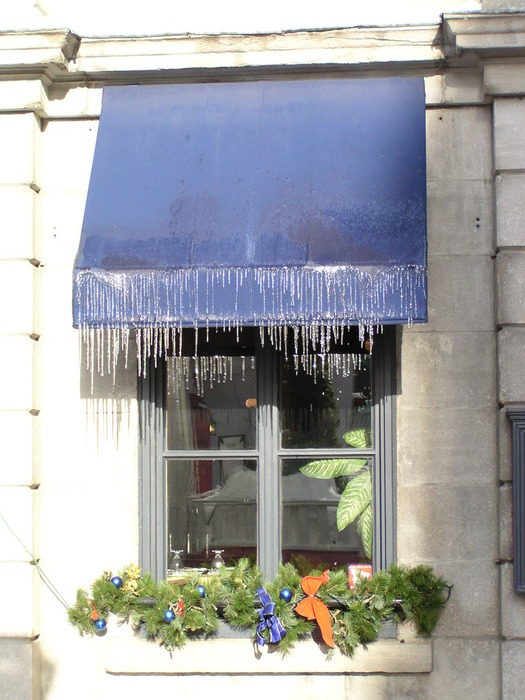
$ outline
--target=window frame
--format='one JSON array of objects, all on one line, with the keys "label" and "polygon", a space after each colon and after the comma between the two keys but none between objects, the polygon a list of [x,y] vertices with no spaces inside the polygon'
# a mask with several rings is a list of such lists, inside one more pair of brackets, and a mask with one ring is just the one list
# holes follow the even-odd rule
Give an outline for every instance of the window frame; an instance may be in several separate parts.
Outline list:
[{"label": "window frame", "polygon": [[[165,448],[165,389],[166,367],[164,362],[152,361],[145,377],[138,378],[139,434],[139,564],[158,580],[166,578],[167,556],[166,507],[166,461],[176,453]],[[395,396],[396,352],[395,327],[387,326],[374,338],[372,370],[373,449],[351,452],[357,456],[373,456],[375,461],[373,473],[373,541],[380,544],[373,547],[372,564],[374,570],[385,569],[395,560],[396,544]],[[251,453],[258,458],[257,516],[258,564],[266,578],[271,580],[276,576],[281,555],[281,490],[279,461],[283,458],[295,456],[299,450],[281,448],[279,444],[279,430],[265,430],[266,439],[259,439],[257,451]],[[256,350],[258,373],[258,420],[274,426],[279,425],[277,368],[279,353],[265,343],[265,348]],[[320,450],[300,450],[300,456],[319,457]],[[239,452],[239,457],[250,456],[248,450]],[[341,448],[334,449],[334,456],[341,456]],[[330,449],[322,448],[323,456],[329,455]],[[262,467],[273,462],[275,468]]]}]

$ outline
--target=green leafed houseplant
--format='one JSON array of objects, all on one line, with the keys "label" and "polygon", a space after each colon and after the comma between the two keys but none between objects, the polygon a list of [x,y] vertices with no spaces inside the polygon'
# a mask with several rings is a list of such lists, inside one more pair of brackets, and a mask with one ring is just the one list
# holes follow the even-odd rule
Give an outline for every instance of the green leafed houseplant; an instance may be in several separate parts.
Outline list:
[{"label": "green leafed houseplant", "polygon": [[[322,479],[331,479],[339,477],[348,477],[348,481],[341,495],[337,510],[337,527],[340,532],[351,523],[355,521],[367,557],[371,557],[373,533],[372,504],[372,479],[370,469],[367,465],[368,460],[364,458],[344,458],[340,459],[326,459],[313,461],[301,467],[300,471],[306,476]],[[357,428],[349,431],[343,435],[343,439],[351,448],[362,449],[370,448],[370,441],[369,430],[365,428]]]}]

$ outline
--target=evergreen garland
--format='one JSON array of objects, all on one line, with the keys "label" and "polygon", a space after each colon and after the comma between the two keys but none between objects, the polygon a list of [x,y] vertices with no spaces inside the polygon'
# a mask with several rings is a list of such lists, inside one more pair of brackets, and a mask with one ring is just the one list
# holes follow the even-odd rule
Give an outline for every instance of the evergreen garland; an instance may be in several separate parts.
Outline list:
[{"label": "evergreen garland", "polygon": [[[316,624],[294,613],[295,606],[304,596],[301,586],[301,576],[292,564],[281,565],[276,579],[270,583],[263,583],[261,572],[246,559],[241,559],[234,568],[221,567],[217,575],[206,576],[204,586],[198,573],[189,573],[183,584],[175,585],[166,581],[157,582],[148,574],[140,575],[139,568],[132,564],[119,574],[118,587],[111,573],[105,573],[92,584],[90,593],[81,589],[77,593],[76,603],[68,609],[69,620],[84,636],[100,633],[95,626],[96,618],[106,620],[110,612],[133,625],[135,630],[171,650],[182,647],[188,639],[211,637],[217,632],[220,616],[236,629],[252,629],[254,634],[260,619],[258,609],[262,608],[256,591],[263,585],[275,606],[275,614],[285,629],[287,635],[277,644],[283,656],[300,640],[317,634]],[[346,569],[337,569],[331,572],[329,581],[319,589],[317,597],[329,607],[334,642],[343,654],[351,656],[358,645],[375,642],[384,622],[413,622],[419,635],[429,635],[434,630],[452,588],[441,578],[436,578],[428,566],[404,567],[393,564],[388,571],[379,571],[369,579],[361,577],[350,591]],[[291,592],[291,599],[287,601],[280,596],[284,588]],[[268,641],[268,629],[260,633]]]}]

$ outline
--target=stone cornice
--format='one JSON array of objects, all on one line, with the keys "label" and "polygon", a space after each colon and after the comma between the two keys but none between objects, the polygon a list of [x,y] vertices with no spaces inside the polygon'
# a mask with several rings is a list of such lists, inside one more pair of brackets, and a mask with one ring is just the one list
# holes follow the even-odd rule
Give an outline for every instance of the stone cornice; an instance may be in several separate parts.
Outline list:
[{"label": "stone cornice", "polygon": [[477,13],[444,15],[441,25],[385,27],[365,27],[244,35],[178,35],[135,37],[81,37],[67,29],[12,32],[0,32],[0,79],[41,78],[49,93],[77,86],[101,87],[108,84],[140,82],[147,83],[202,79],[242,79],[248,77],[323,73],[374,74],[404,74],[437,75],[453,68],[470,68],[494,61],[511,63],[525,57],[525,12],[491,14]]},{"label": "stone cornice", "polygon": [[508,12],[493,14],[476,13],[470,14],[444,14],[442,20],[443,26],[444,52],[447,57],[464,55],[473,52],[482,57],[505,56],[510,57],[525,56],[525,12]]},{"label": "stone cornice", "polygon": [[47,75],[50,80],[68,71],[68,64],[76,58],[81,41],[80,37],[67,29],[56,29],[54,30],[41,30],[20,32],[10,31],[0,31],[0,76],[35,75]]}]

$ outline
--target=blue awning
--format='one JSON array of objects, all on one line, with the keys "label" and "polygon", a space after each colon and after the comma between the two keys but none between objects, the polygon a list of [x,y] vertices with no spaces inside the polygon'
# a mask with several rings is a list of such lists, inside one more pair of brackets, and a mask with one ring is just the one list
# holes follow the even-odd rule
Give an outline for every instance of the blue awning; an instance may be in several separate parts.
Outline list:
[{"label": "blue awning", "polygon": [[423,79],[408,78],[366,79],[329,79],[112,87],[105,90],[80,245],[74,269],[74,326],[101,328],[161,328],[220,324],[251,325],[359,324],[372,325],[426,320],[426,210],[425,107]]}]

